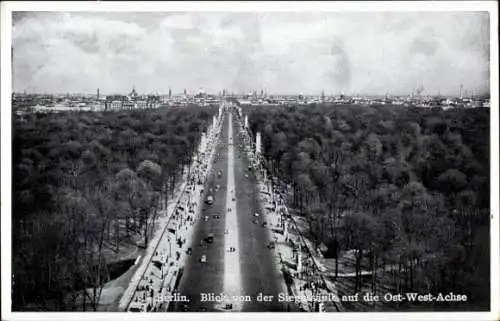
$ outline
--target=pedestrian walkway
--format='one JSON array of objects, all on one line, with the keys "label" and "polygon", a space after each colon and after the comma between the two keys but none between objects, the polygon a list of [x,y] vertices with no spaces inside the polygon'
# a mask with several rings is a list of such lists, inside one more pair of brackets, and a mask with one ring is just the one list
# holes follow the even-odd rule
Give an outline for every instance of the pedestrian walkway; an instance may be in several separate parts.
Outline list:
[{"label": "pedestrian walkway", "polygon": [[191,235],[200,210],[203,185],[198,183],[204,182],[211,169],[212,161],[215,151],[215,140],[221,128],[222,116],[220,113],[217,122],[209,129],[207,139],[201,143],[197,154],[205,156],[201,162],[197,161],[199,157],[195,155],[192,167],[189,172],[190,176],[184,180],[182,190],[177,197],[175,203],[170,203],[167,209],[167,215],[161,220],[164,227],[161,234],[155,236],[149,245],[138,269],[120,302],[120,309],[131,311],[166,311],[170,302],[169,295],[173,294],[176,280],[185,258],[187,250],[191,243]]},{"label": "pedestrian walkway", "polygon": [[[274,251],[276,262],[280,264],[283,277],[282,285],[284,292],[294,296],[331,295],[338,298],[338,294],[334,283],[323,276],[325,268],[317,259],[312,241],[302,235],[293,218],[289,219],[285,218],[288,211],[285,206],[284,197],[273,190],[260,161],[261,155],[256,155],[254,148],[247,145],[246,149],[249,159],[253,160],[253,166],[259,182],[260,197],[262,213],[269,223],[270,238],[274,241],[275,247]],[[343,311],[342,305],[338,302],[326,301],[324,311]],[[314,311],[318,308],[312,301],[303,301],[297,302],[303,311]],[[252,145],[249,133],[243,130],[244,141]]]},{"label": "pedestrian walkway", "polygon": [[166,227],[171,218],[169,214],[171,214],[178,203],[187,185],[186,181],[184,179],[180,189],[178,192],[176,197],[168,201],[167,208],[164,215],[160,216],[157,223],[160,227],[159,231],[162,233],[156,233],[150,241],[146,250],[140,261],[135,264],[140,264],[140,266],[130,281],[129,286],[125,291],[120,301],[119,306],[120,310],[125,310],[130,302],[139,283],[146,270],[147,266],[144,262],[149,262],[151,259],[155,250],[156,246],[163,235]]}]

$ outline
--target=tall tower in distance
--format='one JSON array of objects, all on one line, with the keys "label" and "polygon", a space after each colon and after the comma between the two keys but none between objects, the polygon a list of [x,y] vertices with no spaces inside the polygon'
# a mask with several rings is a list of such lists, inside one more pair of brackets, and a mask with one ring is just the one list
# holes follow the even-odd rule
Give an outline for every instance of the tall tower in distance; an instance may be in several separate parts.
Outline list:
[{"label": "tall tower in distance", "polygon": [[169,99],[171,97],[172,93],[171,88],[169,88],[169,93],[168,91]]},{"label": "tall tower in distance", "polygon": [[184,89],[184,95],[187,95],[187,91],[188,90]]},{"label": "tall tower in distance", "polygon": [[463,97],[463,84],[460,84],[459,96],[461,100]]},{"label": "tall tower in distance", "polygon": [[100,96],[99,92],[99,88],[97,88],[97,99],[98,101]]}]

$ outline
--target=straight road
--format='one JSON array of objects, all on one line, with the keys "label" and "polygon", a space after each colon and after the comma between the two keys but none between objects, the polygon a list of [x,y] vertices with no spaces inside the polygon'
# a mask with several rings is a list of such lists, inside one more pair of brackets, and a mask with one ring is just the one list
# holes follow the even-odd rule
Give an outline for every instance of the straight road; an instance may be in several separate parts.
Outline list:
[{"label": "straight road", "polygon": [[[233,127],[235,131],[234,141],[235,149],[235,174],[238,220],[241,250],[240,254],[240,263],[242,271],[242,294],[249,295],[253,298],[252,302],[244,302],[242,312],[283,312],[288,310],[288,304],[278,301],[278,293],[287,293],[277,263],[273,256],[273,250],[268,248],[269,240],[269,225],[265,228],[263,224],[266,220],[266,216],[261,209],[259,198],[260,191],[257,180],[252,170],[248,168],[250,164],[244,149],[244,142],[238,133],[242,130],[240,121],[239,123],[234,116]],[[273,300],[267,301],[254,300],[261,293],[265,296],[273,296]],[[254,215],[259,212],[259,216]]]},{"label": "straight road", "polygon": [[[169,310],[178,311],[217,311],[214,302],[202,300],[202,294],[207,293],[219,294],[223,292],[224,280],[224,248],[227,181],[227,138],[228,134],[227,123],[227,116],[225,114],[219,144],[216,148],[216,153],[211,172],[208,176],[205,186],[201,214],[195,227],[192,242],[192,253],[187,259],[176,292],[189,298],[190,303],[174,302],[170,305]],[[213,204],[209,205],[204,202],[210,194],[213,198]],[[213,234],[213,243],[207,243],[205,239],[210,235]],[[201,262],[201,256],[206,255],[206,262]],[[221,176],[217,175],[220,171]]]},{"label": "straight road", "polygon": [[[248,168],[249,163],[243,148],[244,144],[238,134],[240,127],[237,117],[225,113],[220,142],[215,151],[221,156],[216,158],[212,166],[213,170],[207,181],[204,198],[210,194],[209,189],[220,185],[218,191],[211,194],[214,198],[214,203],[210,205],[203,203],[201,214],[194,231],[192,256],[188,257],[176,292],[189,298],[190,303],[174,302],[169,307],[174,311],[224,311],[230,300],[216,301],[222,293],[231,299],[233,295],[250,296],[250,301],[234,301],[230,311],[254,312],[287,311],[287,304],[278,301],[277,297],[280,292],[287,293],[283,287],[279,268],[272,256],[272,250],[267,247],[270,240],[267,228],[263,227],[264,215],[260,212],[259,195],[256,178]],[[255,300],[260,293],[273,296],[273,300],[267,302]],[[211,233],[214,237],[213,243],[209,244],[203,240]],[[206,255],[206,262],[200,262],[201,255]],[[234,251],[229,251],[229,247],[234,247]],[[222,171],[220,177],[215,173]],[[203,220],[207,215],[209,220]],[[260,216],[254,216],[258,212]]]}]

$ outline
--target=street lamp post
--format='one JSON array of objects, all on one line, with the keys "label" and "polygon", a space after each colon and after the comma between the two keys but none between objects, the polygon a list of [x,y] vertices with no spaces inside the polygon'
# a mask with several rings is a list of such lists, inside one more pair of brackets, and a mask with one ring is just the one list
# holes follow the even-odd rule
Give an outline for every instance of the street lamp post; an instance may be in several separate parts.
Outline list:
[{"label": "street lamp post", "polygon": [[173,258],[173,254],[172,245],[171,237],[168,237],[169,247],[169,257]]}]

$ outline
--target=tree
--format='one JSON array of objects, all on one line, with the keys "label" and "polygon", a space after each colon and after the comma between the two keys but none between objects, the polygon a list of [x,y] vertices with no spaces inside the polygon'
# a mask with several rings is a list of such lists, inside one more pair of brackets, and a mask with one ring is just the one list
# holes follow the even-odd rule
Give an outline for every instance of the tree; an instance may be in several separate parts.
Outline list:
[{"label": "tree", "polygon": [[152,188],[156,191],[161,191],[161,180],[162,170],[161,166],[149,160],[144,160],[138,165],[137,172],[139,176],[149,183]]},{"label": "tree", "polygon": [[458,170],[454,169],[448,169],[442,174],[438,177],[437,182],[441,190],[447,194],[455,194],[467,185],[467,176],[462,173]]},{"label": "tree", "polygon": [[362,212],[352,212],[344,217],[344,226],[343,228],[349,247],[357,250],[356,255],[356,265],[355,263],[356,278],[355,287],[353,292],[358,292],[362,287],[361,268],[362,260],[364,251],[371,249],[374,246],[375,236],[376,221],[373,216],[367,214]]}]

